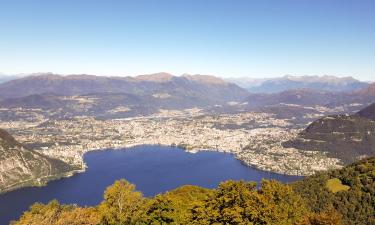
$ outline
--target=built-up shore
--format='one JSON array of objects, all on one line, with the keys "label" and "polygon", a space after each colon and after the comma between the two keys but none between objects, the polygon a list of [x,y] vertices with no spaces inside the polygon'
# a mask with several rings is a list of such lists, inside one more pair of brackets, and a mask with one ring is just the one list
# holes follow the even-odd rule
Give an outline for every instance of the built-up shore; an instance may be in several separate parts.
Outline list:
[{"label": "built-up shore", "polygon": [[272,114],[264,113],[243,113],[235,114],[182,116],[164,115],[165,111],[163,115],[155,115],[151,117],[143,117],[107,120],[100,120],[90,117],[78,117],[67,120],[48,120],[35,126],[31,126],[18,132],[15,129],[13,133],[17,140],[50,157],[60,159],[72,165],[79,166],[84,170],[85,166],[83,155],[87,152],[95,150],[116,149],[123,149],[140,145],[154,145],[177,146],[189,152],[206,151],[214,151],[230,153],[245,164],[258,169],[282,174],[304,176],[313,174],[318,171],[342,167],[339,159],[327,157],[323,152],[303,151],[292,148],[283,148],[282,143],[295,137],[300,130],[295,128],[289,121],[275,118]]}]

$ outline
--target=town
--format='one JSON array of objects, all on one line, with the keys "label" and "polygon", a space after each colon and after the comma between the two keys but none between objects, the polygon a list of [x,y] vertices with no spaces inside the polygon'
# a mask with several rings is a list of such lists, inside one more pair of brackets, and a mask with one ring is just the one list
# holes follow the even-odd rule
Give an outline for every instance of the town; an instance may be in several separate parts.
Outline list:
[{"label": "town", "polygon": [[246,165],[263,170],[283,174],[304,176],[313,174],[317,171],[341,167],[342,165],[339,159],[327,157],[324,153],[311,151],[304,151],[291,148],[283,148],[282,142],[289,140],[296,136],[301,128],[294,126],[288,119],[277,119],[273,114],[267,113],[246,112],[246,113],[212,115],[206,114],[198,108],[183,110],[161,110],[157,113],[152,115],[119,119],[98,119],[88,116],[82,116],[66,119],[47,119],[39,115],[29,119],[9,122],[2,121],[1,126],[9,129],[16,139],[28,147],[48,156],[62,160],[72,165],[78,165],[84,170],[86,166],[82,156],[87,152],[95,150],[116,149],[125,149],[129,147],[140,145],[156,145],[175,146],[184,149],[188,152],[194,153],[198,151],[217,151],[231,154]]}]

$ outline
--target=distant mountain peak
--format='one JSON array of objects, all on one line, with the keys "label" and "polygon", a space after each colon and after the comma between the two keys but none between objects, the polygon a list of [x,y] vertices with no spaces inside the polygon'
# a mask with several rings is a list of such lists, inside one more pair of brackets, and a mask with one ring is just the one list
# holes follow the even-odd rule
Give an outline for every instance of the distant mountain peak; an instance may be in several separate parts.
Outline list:
[{"label": "distant mountain peak", "polygon": [[219,84],[221,85],[228,84],[227,82],[220,78],[213,75],[205,75],[197,74],[193,75],[187,74],[181,75],[189,80],[200,82],[208,84]]},{"label": "distant mountain peak", "polygon": [[239,78],[240,79],[229,79],[233,82],[246,89],[251,92],[258,93],[274,93],[279,92],[290,89],[311,88],[309,89],[337,92],[349,91],[349,92],[357,90],[366,87],[368,83],[360,81],[350,76],[346,77],[340,77],[329,75],[318,76],[316,75],[306,75],[300,76],[290,75],[286,75],[281,77],[255,80]]},{"label": "distant mountain peak", "polygon": [[286,79],[294,81],[313,82],[321,82],[334,83],[357,82],[359,81],[351,76],[343,77],[339,77],[332,75],[324,75],[320,76],[316,75],[303,75],[299,76],[295,75],[286,75],[280,79]]},{"label": "distant mountain peak", "polygon": [[139,75],[134,78],[137,80],[143,81],[160,82],[166,82],[171,80],[174,76],[171,74],[164,72],[159,72],[159,73],[143,75]]}]

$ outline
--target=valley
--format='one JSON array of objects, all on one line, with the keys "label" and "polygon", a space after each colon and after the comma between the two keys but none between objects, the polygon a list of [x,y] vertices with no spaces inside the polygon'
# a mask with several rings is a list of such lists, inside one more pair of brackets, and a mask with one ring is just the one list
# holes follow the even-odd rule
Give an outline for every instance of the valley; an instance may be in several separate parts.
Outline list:
[{"label": "valley", "polygon": [[[7,130],[19,142],[26,148],[40,155],[63,162],[72,169],[57,171],[57,177],[70,175],[87,170],[83,159],[86,152],[97,150],[122,149],[135,146],[146,145],[177,146],[188,152],[211,151],[230,153],[245,165],[266,171],[289,175],[306,176],[321,171],[339,168],[349,163],[351,145],[344,154],[335,154],[335,144],[322,147],[297,143],[302,140],[305,128],[319,120],[337,114],[352,114],[370,104],[374,98],[373,84],[367,85],[361,89],[350,92],[334,92],[306,89],[289,90],[278,93],[250,93],[236,85],[213,76],[199,75],[186,75],[179,77],[164,73],[158,73],[133,77],[105,77],[86,75],[78,75],[62,76],[54,74],[38,74],[10,81],[0,84],[0,91],[6,93],[0,101],[0,127]],[[21,172],[17,182],[22,183],[26,181],[27,185],[44,185],[37,180],[44,175],[36,175],[29,182],[28,172]],[[1,189],[10,190],[6,185],[8,178],[4,178]],[[375,154],[370,150],[361,155],[371,156]],[[371,112],[360,111],[360,115],[372,115]],[[20,162],[15,168],[22,168],[27,164]],[[313,143],[322,143],[319,139]],[[9,157],[15,153],[9,152]],[[353,154],[359,158],[363,156]],[[15,184],[14,189],[20,186]],[[372,120],[368,118],[362,120]]]}]

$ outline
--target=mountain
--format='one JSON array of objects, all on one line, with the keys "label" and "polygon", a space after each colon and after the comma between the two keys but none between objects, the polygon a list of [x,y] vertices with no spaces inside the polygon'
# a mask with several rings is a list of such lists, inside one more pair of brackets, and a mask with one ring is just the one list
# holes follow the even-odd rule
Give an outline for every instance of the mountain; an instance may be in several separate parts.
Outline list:
[{"label": "mountain", "polygon": [[60,98],[60,97],[53,94],[33,94],[28,96],[17,98],[11,98],[3,100],[0,100],[0,106],[6,107],[9,108],[20,108],[18,107],[27,108],[32,108],[49,109],[53,109],[63,107],[65,106],[66,102],[61,99]]},{"label": "mountain", "polygon": [[342,98],[345,95],[324,91],[318,91],[311,89],[294,89],[276,93],[261,93],[251,94],[247,97],[246,101],[247,101],[249,107],[260,107],[281,104],[290,104],[307,106],[324,105],[328,104],[333,101],[336,101]]},{"label": "mountain", "polygon": [[351,92],[340,92],[320,91],[312,89],[293,89],[284,91],[277,93],[253,93],[248,96],[245,101],[247,110],[261,110],[265,107],[283,107],[288,106],[313,107],[324,107],[337,110],[343,113],[353,113],[367,106],[375,101],[375,82],[362,89]]},{"label": "mountain", "polygon": [[91,94],[92,93],[126,93],[140,96],[147,95],[159,96],[160,98],[177,97],[183,100],[194,99],[205,104],[221,104],[230,101],[242,101],[248,94],[248,92],[234,84],[226,82],[216,77],[204,75],[193,75],[175,76],[165,73],[157,73],[159,74],[144,75],[133,77],[110,77],[87,75],[74,75],[64,76],[52,74],[37,74],[14,80],[0,84],[0,95],[2,99],[11,98],[17,98],[31,95],[49,93],[66,96]]},{"label": "mountain", "polygon": [[49,180],[64,176],[70,174],[70,172],[74,170],[71,166],[57,159],[49,158],[37,152],[27,148],[15,140],[7,131],[0,129],[0,193],[6,191],[12,190],[20,187],[29,186],[35,186],[42,185]]},{"label": "mountain", "polygon": [[370,113],[373,109],[373,105],[372,105],[364,109],[357,114],[353,115],[343,115],[327,116],[317,120],[312,123],[294,139],[286,142],[282,145],[286,147],[293,147],[302,150],[327,152],[329,156],[341,159],[346,165],[359,159],[367,157],[375,156],[375,120],[367,118],[367,112]]},{"label": "mountain", "polygon": [[375,83],[372,83],[367,86],[368,87],[363,88],[356,93],[358,95],[371,96],[375,96]]},{"label": "mountain", "polygon": [[373,120],[375,120],[375,103],[374,103],[369,106],[363,109],[356,113],[356,115]]},{"label": "mountain", "polygon": [[253,93],[275,93],[284,91],[292,89],[311,89],[319,91],[342,92],[354,91],[366,87],[368,83],[357,80],[351,77],[341,77],[343,78],[332,76],[293,76],[287,75],[282,77],[277,78],[261,79],[239,78],[232,78],[227,80],[234,83],[235,83]]},{"label": "mountain", "polygon": [[0,73],[0,84],[5,82],[19,78],[19,77],[11,75],[5,75]]}]

